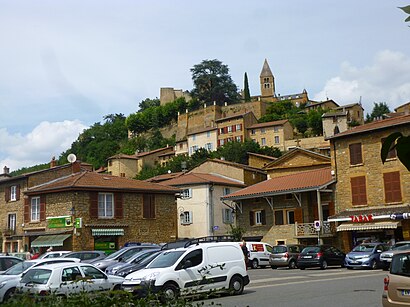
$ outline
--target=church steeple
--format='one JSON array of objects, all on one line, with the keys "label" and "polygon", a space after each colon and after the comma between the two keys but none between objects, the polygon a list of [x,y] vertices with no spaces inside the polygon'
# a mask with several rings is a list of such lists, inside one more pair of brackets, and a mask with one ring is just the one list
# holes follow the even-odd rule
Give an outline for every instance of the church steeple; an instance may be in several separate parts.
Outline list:
[{"label": "church steeple", "polygon": [[272,72],[267,61],[267,59],[265,59],[262,70],[260,76],[261,95],[262,97],[271,96],[269,97],[275,96],[275,88],[274,77]]}]

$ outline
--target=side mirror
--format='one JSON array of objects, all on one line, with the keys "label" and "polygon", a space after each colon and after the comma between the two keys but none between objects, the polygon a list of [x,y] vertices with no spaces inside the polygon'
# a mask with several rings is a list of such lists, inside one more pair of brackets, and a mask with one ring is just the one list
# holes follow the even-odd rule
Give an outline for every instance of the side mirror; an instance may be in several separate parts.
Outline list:
[{"label": "side mirror", "polygon": [[383,251],[381,250],[376,250],[377,253],[381,253]]},{"label": "side mirror", "polygon": [[192,260],[186,260],[183,265],[182,268],[185,269],[192,267],[193,265],[191,261]]}]

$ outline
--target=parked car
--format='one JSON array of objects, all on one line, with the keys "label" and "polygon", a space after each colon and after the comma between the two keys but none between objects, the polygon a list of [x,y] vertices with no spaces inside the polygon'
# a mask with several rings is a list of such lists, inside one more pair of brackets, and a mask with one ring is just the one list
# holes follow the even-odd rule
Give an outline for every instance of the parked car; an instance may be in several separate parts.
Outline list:
[{"label": "parked car", "polygon": [[279,267],[288,267],[291,269],[297,268],[297,260],[300,253],[304,247],[303,245],[293,244],[288,245],[279,245],[273,246],[273,249],[269,259],[270,264],[272,269],[275,269]]},{"label": "parked car", "polygon": [[49,258],[56,258],[61,257],[69,253],[71,253],[71,251],[50,251],[52,252],[47,252],[39,256],[38,259]]},{"label": "parked car", "polygon": [[329,245],[320,245],[316,246],[309,246],[305,247],[299,255],[297,262],[297,265],[299,269],[303,270],[308,267],[319,267],[323,270],[333,265],[344,266],[345,253],[334,247]]},{"label": "parked car", "polygon": [[161,301],[168,301],[176,298],[177,296],[195,293],[196,294],[212,291],[227,291],[234,295],[238,295],[242,293],[245,285],[249,284],[249,277],[247,272],[243,253],[239,244],[235,242],[224,242],[204,243],[194,240],[192,244],[187,247],[164,251],[144,269],[138,271],[127,275],[123,283],[122,288],[127,291],[139,296],[145,296],[148,292],[155,293],[160,293]]},{"label": "parked car", "polygon": [[253,267],[251,268],[255,269],[259,267],[263,268],[268,265],[270,265],[269,260],[271,254],[273,250],[272,246],[271,245],[264,242],[246,242],[246,246],[248,250],[249,254],[248,261],[248,266]]},{"label": "parked car", "polygon": [[107,257],[107,256],[104,251],[79,251],[75,252],[71,252],[64,255],[63,256],[63,257],[74,258],[78,258],[82,261],[80,262],[89,263],[96,261],[101,260]]},{"label": "parked car", "polygon": [[22,276],[25,272],[31,268],[36,266],[56,263],[69,262],[80,262],[80,259],[76,258],[47,258],[41,259],[28,260],[18,263],[4,272],[0,276],[0,303],[1,303],[9,299],[15,291],[16,288]]},{"label": "parked car", "polygon": [[401,252],[406,250],[410,250],[410,241],[400,241],[390,247],[390,249],[381,253],[380,258],[381,265],[382,269],[387,271],[389,269],[392,258],[395,253]]},{"label": "parked car", "polygon": [[152,253],[146,253],[149,255],[137,262],[133,262],[126,265],[118,269],[113,275],[116,275],[122,277],[126,277],[127,275],[137,271],[143,269],[157,257],[163,252],[161,251],[156,251]]},{"label": "parked car", "polygon": [[162,250],[158,249],[146,249],[137,253],[125,260],[120,261],[113,264],[106,268],[105,272],[108,274],[113,275],[117,275],[117,271],[122,269],[123,268],[127,267],[128,268],[140,263],[143,260],[153,254],[157,254]]},{"label": "parked car", "polygon": [[139,245],[128,246],[130,247],[124,247],[117,251],[107,256],[106,258],[102,259],[98,259],[94,261],[91,262],[92,264],[102,270],[104,270],[109,266],[123,260],[125,261],[130,257],[139,252],[146,249],[159,249],[159,246],[154,244],[147,244],[143,243]]},{"label": "parked car", "polygon": [[388,245],[381,243],[362,243],[353,248],[352,251],[347,254],[345,258],[344,264],[347,269],[359,268],[363,268],[376,269],[381,267],[380,254],[388,248]]},{"label": "parked car", "polygon": [[24,260],[22,259],[17,257],[11,256],[0,256],[0,273],[2,273],[16,264],[21,262]]},{"label": "parked car", "polygon": [[22,292],[28,292],[40,295],[55,294],[61,296],[66,296],[84,291],[89,292],[107,290],[119,290],[124,279],[120,277],[107,275],[93,265],[84,263],[56,263],[58,264],[43,265],[29,269],[22,277],[17,287],[17,291]]},{"label": "parked car", "polygon": [[382,303],[384,307],[401,306],[406,306],[410,305],[410,252],[408,251],[406,252],[396,253],[392,258],[390,269],[390,271],[384,279],[384,287],[382,297]]}]

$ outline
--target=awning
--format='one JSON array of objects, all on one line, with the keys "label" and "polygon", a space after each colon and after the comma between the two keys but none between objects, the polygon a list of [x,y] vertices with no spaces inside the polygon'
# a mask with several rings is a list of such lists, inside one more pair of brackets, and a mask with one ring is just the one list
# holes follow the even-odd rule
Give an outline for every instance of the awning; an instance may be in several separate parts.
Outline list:
[{"label": "awning", "polygon": [[347,223],[337,226],[337,232],[342,231],[363,230],[387,229],[396,229],[399,223],[400,222],[396,222],[384,221],[383,222],[363,223]]},{"label": "awning", "polygon": [[72,235],[70,234],[61,234],[59,235],[46,235],[37,237],[34,241],[31,242],[31,247],[43,247],[58,246],[62,246],[64,245],[64,241]]},{"label": "awning", "polygon": [[104,228],[102,229],[92,229],[92,236],[123,236],[124,234],[124,229],[119,229],[121,228],[114,229]]}]

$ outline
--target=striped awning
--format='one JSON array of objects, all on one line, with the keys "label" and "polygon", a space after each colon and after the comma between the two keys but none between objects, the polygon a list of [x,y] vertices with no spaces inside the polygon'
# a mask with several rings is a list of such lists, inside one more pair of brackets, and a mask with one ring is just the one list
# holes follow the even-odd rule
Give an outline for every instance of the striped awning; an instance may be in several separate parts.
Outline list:
[{"label": "striped awning", "polygon": [[103,228],[99,229],[91,229],[92,233],[92,236],[123,236],[124,234],[124,229],[118,228],[114,229],[110,228]]},{"label": "striped awning", "polygon": [[399,222],[385,221],[381,222],[363,223],[345,223],[338,226],[337,227],[337,231],[349,231],[356,230],[358,231],[363,230],[367,230],[388,229],[396,229],[398,226]]},{"label": "striped awning", "polygon": [[52,247],[58,246],[62,246],[64,245],[64,241],[72,235],[70,234],[62,234],[58,235],[49,235],[41,236],[37,237],[34,241],[31,242],[31,247],[47,247],[54,246]]}]

